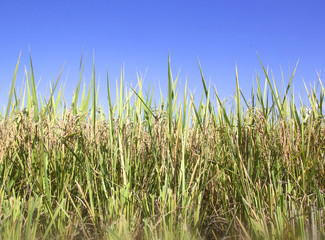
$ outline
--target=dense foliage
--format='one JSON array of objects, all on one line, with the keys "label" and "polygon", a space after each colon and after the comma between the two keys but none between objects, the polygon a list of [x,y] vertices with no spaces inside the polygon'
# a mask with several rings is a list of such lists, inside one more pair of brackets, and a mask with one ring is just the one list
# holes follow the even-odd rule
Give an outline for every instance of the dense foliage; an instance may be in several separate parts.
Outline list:
[{"label": "dense foliage", "polygon": [[[292,85],[293,72],[286,88],[279,90],[262,65],[265,76],[264,87],[257,77],[257,89],[252,89],[251,98],[245,98],[240,89],[238,79],[236,91],[230,103],[221,100],[216,90],[207,87],[201,70],[204,91],[200,103],[195,105],[193,96],[186,88],[183,99],[178,98],[177,77],[174,81],[168,63],[168,97],[156,106],[152,105],[153,94],[144,95],[142,89],[142,79],[138,79],[138,87],[126,89],[122,74],[114,104],[111,98],[109,82],[107,78],[108,106],[98,105],[95,84],[95,65],[89,89],[83,88],[82,97],[78,100],[83,70],[81,63],[80,79],[70,107],[65,107],[62,88],[56,89],[58,81],[54,84],[50,97],[46,100],[39,98],[36,91],[32,63],[30,73],[26,72],[27,86],[24,91],[16,92],[15,84],[18,62],[6,110],[0,117],[0,239],[196,239],[211,239],[225,237],[251,239],[272,239],[325,238],[324,202],[325,190],[325,157],[324,88],[319,78],[319,89],[306,87],[309,102],[297,105]],[[109,113],[104,115],[105,107]]]}]

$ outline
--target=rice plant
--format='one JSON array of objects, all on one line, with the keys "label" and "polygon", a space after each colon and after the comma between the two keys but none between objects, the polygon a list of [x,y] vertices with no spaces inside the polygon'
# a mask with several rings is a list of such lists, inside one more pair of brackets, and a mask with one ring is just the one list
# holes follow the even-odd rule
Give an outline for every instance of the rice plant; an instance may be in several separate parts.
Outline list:
[{"label": "rice plant", "polygon": [[89,87],[81,84],[84,66],[84,58],[80,64],[80,78],[70,106],[65,104],[63,88],[57,88],[62,70],[52,87],[49,99],[41,98],[36,88],[32,61],[30,57],[30,70],[25,69],[26,87],[17,92],[15,84],[19,64],[18,60],[10,90],[7,107],[0,117],[0,239],[217,239],[224,238],[247,239],[325,239],[324,201],[325,193],[325,158],[324,87],[320,78],[318,82],[319,88],[305,86],[308,102],[304,102],[296,96],[293,87],[294,71],[285,88],[279,89],[276,85],[273,76],[268,74],[261,62],[265,80],[256,77],[257,88],[252,87],[251,96],[244,96],[240,88],[240,82],[236,69],[236,89],[231,101],[221,100],[216,88],[207,85],[200,64],[201,80],[204,89],[199,104],[195,104],[194,95],[185,85],[184,97],[179,96],[178,78],[173,78],[169,58],[167,72],[168,86],[167,99],[161,98],[158,105],[153,104],[154,91],[144,94],[143,79],[139,76],[137,87],[127,86],[122,72],[120,82],[116,87],[116,99],[111,99],[110,81],[107,74],[107,89],[108,105],[102,105],[97,101],[98,93],[95,80],[95,60]]}]

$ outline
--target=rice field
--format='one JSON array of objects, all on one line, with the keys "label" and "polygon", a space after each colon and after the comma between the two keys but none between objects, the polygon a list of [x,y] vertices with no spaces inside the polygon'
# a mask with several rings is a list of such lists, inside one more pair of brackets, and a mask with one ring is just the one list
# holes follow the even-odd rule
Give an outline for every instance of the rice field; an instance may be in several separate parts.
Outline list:
[{"label": "rice field", "polygon": [[[186,86],[178,86],[178,78],[173,77],[168,59],[168,90],[166,100],[162,96],[156,106],[153,91],[145,94],[142,78],[134,88],[125,83],[123,73],[116,88],[116,99],[111,98],[110,80],[107,75],[107,91],[108,105],[101,105],[98,101],[98,91],[96,87],[95,62],[89,87],[81,85],[85,59],[81,58],[79,83],[73,93],[72,103],[65,102],[63,89],[59,87],[61,73],[51,87],[51,94],[47,99],[41,97],[36,88],[31,57],[30,66],[25,72],[25,87],[18,90],[15,83],[20,60],[18,60],[8,99],[8,105],[0,116],[0,239],[325,239],[324,203],[325,193],[325,160],[324,87],[320,78],[315,86],[304,85],[308,101],[304,102],[294,93],[293,84],[294,70],[290,79],[282,79],[285,84],[280,89],[261,61],[261,70],[264,75],[256,78],[256,88],[252,87],[251,93],[248,97],[242,93],[236,69],[236,86],[233,97],[227,101],[220,98],[216,88],[207,85],[200,65],[203,92],[198,97],[200,101],[195,105],[194,96]],[[184,88],[184,96],[179,96],[179,87]]]}]

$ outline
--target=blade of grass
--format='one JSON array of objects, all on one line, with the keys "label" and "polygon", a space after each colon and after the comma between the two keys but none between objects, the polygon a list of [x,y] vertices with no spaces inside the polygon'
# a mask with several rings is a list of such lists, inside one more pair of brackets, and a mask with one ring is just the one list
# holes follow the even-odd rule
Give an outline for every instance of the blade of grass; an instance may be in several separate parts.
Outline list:
[{"label": "blade of grass", "polygon": [[20,52],[18,60],[16,66],[13,79],[11,88],[10,90],[8,102],[5,116],[5,121],[7,122],[8,117],[10,109],[10,107],[12,99],[12,95],[14,91],[15,87],[15,83],[17,75],[18,68],[20,60],[21,54],[21,52]]},{"label": "blade of grass", "polygon": [[35,83],[34,76],[33,66],[31,57],[31,53],[29,51],[30,69],[31,67],[30,81],[32,96],[32,104],[34,108],[34,121],[38,122],[37,121],[39,120],[39,113],[37,96]]}]

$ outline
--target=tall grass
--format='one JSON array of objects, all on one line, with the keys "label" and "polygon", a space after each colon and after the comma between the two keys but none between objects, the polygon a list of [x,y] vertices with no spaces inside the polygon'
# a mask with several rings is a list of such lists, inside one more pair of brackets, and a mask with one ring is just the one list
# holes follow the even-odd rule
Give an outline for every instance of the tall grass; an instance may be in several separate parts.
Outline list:
[{"label": "tall grass", "polygon": [[[153,90],[147,94],[143,93],[143,80],[139,76],[136,88],[125,86],[123,70],[116,88],[116,99],[111,99],[110,81],[107,75],[108,106],[97,103],[98,89],[96,89],[94,60],[92,78],[88,88],[80,86],[85,62],[81,57],[80,78],[70,108],[64,104],[62,88],[56,89],[61,73],[51,90],[50,99],[43,99],[38,96],[35,84],[32,61],[30,57],[30,71],[25,70],[27,87],[17,95],[15,83],[19,60],[15,72],[5,114],[0,116],[0,239],[216,239],[229,237],[239,239],[325,239],[324,201],[325,181],[325,162],[324,87],[319,77],[319,89],[305,86],[309,102],[297,104],[297,98],[292,87],[293,72],[286,87],[280,90],[261,63],[265,81],[257,77],[257,88],[252,88],[250,97],[244,96],[240,88],[240,83],[236,69],[236,89],[231,103],[221,100],[216,89],[207,86],[202,69],[199,64],[204,92],[198,105],[194,104],[194,95],[185,87],[183,99],[178,94],[177,78],[173,77],[168,59],[168,98],[153,106]],[[79,97],[82,89],[81,102]]]}]

